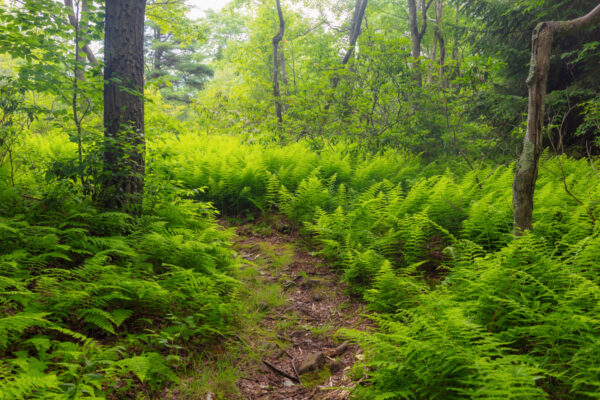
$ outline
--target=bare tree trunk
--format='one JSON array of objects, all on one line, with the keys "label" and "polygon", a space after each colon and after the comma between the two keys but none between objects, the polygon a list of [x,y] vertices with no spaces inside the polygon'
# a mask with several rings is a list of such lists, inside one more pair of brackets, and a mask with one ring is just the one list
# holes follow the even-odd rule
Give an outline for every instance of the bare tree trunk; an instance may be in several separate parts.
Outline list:
[{"label": "bare tree trunk", "polygon": [[78,156],[80,182],[84,191],[85,189],[85,177],[83,167],[82,133],[81,126],[82,121],[79,117],[78,110],[79,81],[85,79],[82,68],[82,62],[84,61],[80,55],[80,27],[79,25],[80,9],[79,1],[77,1],[73,17],[75,24],[73,25],[75,32],[74,45],[75,49],[74,62],[73,88],[72,105],[73,117],[77,132]]},{"label": "bare tree trunk", "polygon": [[523,149],[519,161],[513,184],[513,207],[514,229],[515,235],[520,235],[525,231],[532,229],[533,200],[538,171],[538,162],[542,149],[542,131],[544,118],[548,73],[553,41],[555,37],[573,35],[595,23],[600,20],[600,5],[597,5],[591,12],[584,16],[570,21],[552,21],[539,23],[532,34],[532,50],[529,74],[527,80],[529,92],[527,131],[523,143]]},{"label": "bare tree trunk", "polygon": [[458,25],[459,27],[460,2],[456,1],[456,11],[455,24],[454,41],[452,51],[452,59],[454,63],[453,69],[451,74],[452,78],[460,76],[459,52],[459,34]]},{"label": "bare tree trunk", "polygon": [[441,28],[443,16],[443,7],[444,3],[442,0],[438,0],[436,7],[436,23],[434,35],[437,39],[437,42],[439,46],[439,74],[440,84],[442,87],[446,87],[445,70],[445,62],[446,54],[445,39]]},{"label": "bare tree trunk", "polygon": [[[289,84],[287,74],[285,58],[284,54],[283,49],[280,49],[279,54],[280,58],[281,74],[281,78],[284,88],[286,98],[290,97],[289,96]],[[288,102],[286,101],[285,100],[283,107],[285,112],[287,112],[289,108]]]},{"label": "bare tree trunk", "polygon": [[144,20],[146,0],[106,0],[105,15],[104,121],[104,161],[101,200],[105,207],[119,209],[136,214],[140,214],[143,197],[145,165],[144,108],[143,88],[144,80]]},{"label": "bare tree trunk", "polygon": [[[356,44],[361,32],[361,28],[367,6],[368,0],[356,0],[353,15],[350,26],[349,39],[349,43],[348,48],[341,62],[342,65],[346,65],[354,53],[356,46]],[[334,89],[338,86],[340,78],[336,75],[332,80],[332,86]]]},{"label": "bare tree trunk", "polygon": [[427,12],[433,1],[434,0],[419,0],[418,5],[420,9],[422,22],[421,23],[421,29],[418,25],[418,16],[416,0],[408,0],[409,16],[410,29],[411,35],[412,49],[411,53],[412,57],[416,59],[413,65],[416,72],[415,78],[417,82],[418,86],[422,86],[422,76],[420,72],[420,64],[418,60],[421,54],[421,43],[427,28]]},{"label": "bare tree trunk", "polygon": [[[162,56],[164,51],[162,47],[159,45],[155,48],[153,60],[153,64],[152,68],[156,71],[161,71],[162,65],[161,60],[162,62]],[[162,35],[161,30],[159,26],[157,26],[153,28],[153,36],[155,40],[159,43],[163,42],[162,41]]]},{"label": "bare tree trunk", "polygon": [[283,123],[281,98],[279,84],[279,69],[278,46],[282,39],[284,34],[285,28],[285,23],[282,11],[280,0],[276,0],[277,10],[279,21],[279,30],[272,40],[273,50],[273,93],[275,101],[276,112],[276,116],[279,122],[279,123]]},{"label": "bare tree trunk", "polygon": [[362,22],[363,21],[368,1],[369,0],[356,0],[355,6],[352,19],[350,28],[349,41],[349,46],[347,51],[342,61],[342,65],[346,65],[349,61],[355,50],[357,40],[360,35]]}]

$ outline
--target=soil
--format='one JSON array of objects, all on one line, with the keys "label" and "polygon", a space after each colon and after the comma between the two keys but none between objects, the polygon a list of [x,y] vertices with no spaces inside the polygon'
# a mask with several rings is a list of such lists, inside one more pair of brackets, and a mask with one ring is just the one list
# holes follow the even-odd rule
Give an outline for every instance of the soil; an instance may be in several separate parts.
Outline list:
[{"label": "soil", "polygon": [[[363,316],[363,305],[359,300],[348,295],[339,275],[330,269],[325,261],[303,247],[299,236],[291,231],[289,224],[279,219],[265,224],[242,224],[236,227],[235,249],[244,261],[241,270],[241,279],[248,291],[247,295],[252,296],[252,288],[274,288],[276,294],[271,296],[271,301],[259,302],[248,313],[259,312],[260,318],[251,318],[236,338],[247,348],[247,356],[240,359],[238,367],[242,374],[236,383],[241,399],[252,400],[256,399],[285,400],[308,399],[337,400],[348,399],[357,383],[353,379],[353,364],[362,358],[362,351],[357,345],[344,343],[343,333],[337,333],[342,328],[370,330],[373,324]],[[301,365],[310,372],[298,375]]]}]

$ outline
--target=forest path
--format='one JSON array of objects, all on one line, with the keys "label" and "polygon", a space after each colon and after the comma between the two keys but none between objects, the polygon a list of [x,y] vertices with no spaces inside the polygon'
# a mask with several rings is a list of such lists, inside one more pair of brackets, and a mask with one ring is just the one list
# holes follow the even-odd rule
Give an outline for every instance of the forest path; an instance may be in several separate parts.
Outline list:
[{"label": "forest path", "polygon": [[304,248],[298,235],[290,232],[290,226],[278,217],[271,217],[269,221],[235,226],[234,247],[244,262],[238,277],[244,284],[241,295],[242,307],[242,325],[236,338],[241,347],[236,367],[239,373],[236,383],[242,399],[251,400],[259,399],[282,400],[310,399],[335,400],[347,399],[355,385],[351,378],[353,364],[363,356],[359,347],[342,342],[335,334],[340,328],[369,329],[371,323],[363,317],[363,304],[346,293],[344,284],[340,282],[340,276],[331,271],[324,260],[313,255]]}]

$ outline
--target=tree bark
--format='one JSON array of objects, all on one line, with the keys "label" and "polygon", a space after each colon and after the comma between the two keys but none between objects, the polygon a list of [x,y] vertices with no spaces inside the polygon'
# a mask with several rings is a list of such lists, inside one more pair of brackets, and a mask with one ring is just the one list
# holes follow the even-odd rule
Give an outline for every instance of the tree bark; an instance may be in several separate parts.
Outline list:
[{"label": "tree bark", "polygon": [[355,50],[357,40],[360,35],[361,31],[362,21],[364,17],[368,1],[369,0],[356,0],[355,6],[352,19],[350,28],[349,41],[349,46],[342,61],[342,65],[346,65],[349,61]]},{"label": "tree bark", "polygon": [[144,108],[143,90],[144,78],[144,20],[146,0],[106,0],[105,13],[104,123],[104,158],[103,181],[101,200],[106,207],[112,209],[119,209],[136,214],[140,214],[143,196],[145,165]]},{"label": "tree bark", "polygon": [[412,47],[411,55],[415,60],[413,66],[416,73],[415,77],[418,86],[422,86],[422,76],[420,70],[420,63],[418,60],[421,54],[421,43],[424,35],[425,35],[427,27],[427,12],[433,1],[434,0],[419,0],[418,6],[420,6],[421,16],[422,21],[420,29],[418,25],[418,16],[416,0],[408,0],[409,19]]},{"label": "tree bark", "polygon": [[[283,84],[286,98],[289,97],[289,84],[287,74],[285,58],[284,54],[283,49],[280,49],[279,54],[280,58],[281,74],[281,80]],[[283,106],[285,112],[287,112],[289,108],[288,102],[286,101]]]},{"label": "tree bark", "polygon": [[[445,39],[441,29],[443,14],[443,7],[444,3],[442,0],[438,0],[436,7],[436,24],[434,28],[434,46],[439,46],[439,60],[437,60],[439,65],[439,78],[441,87],[446,87],[445,72],[445,62],[446,54]],[[434,61],[436,61],[436,57],[434,55]],[[437,50],[434,48],[434,52]]]},{"label": "tree bark", "polygon": [[162,67],[161,63],[164,50],[160,47],[160,43],[162,42],[162,35],[161,30],[159,26],[157,26],[153,28],[153,36],[155,40],[158,45],[159,43],[158,48],[156,48],[154,52],[153,63],[153,69],[156,71],[161,71]]},{"label": "tree bark", "polygon": [[[78,19],[75,15],[74,8],[72,0],[64,0],[65,7],[67,7],[69,23],[73,26],[74,29],[80,31],[80,28]],[[83,51],[86,56],[88,60],[92,65],[97,66],[98,62],[93,52],[89,46],[86,44],[81,47],[81,51]],[[89,9],[86,0],[84,0],[82,4],[82,8],[83,14],[89,13]],[[78,39],[81,40],[81,38]]]},{"label": "tree bark", "polygon": [[[367,6],[368,0],[356,0],[352,19],[350,25],[349,39],[349,43],[348,48],[341,62],[343,66],[347,64],[354,53],[356,46],[356,44],[361,32],[361,28]],[[334,89],[338,86],[340,79],[337,75],[332,80],[332,86]],[[326,108],[328,108],[328,104]]]},{"label": "tree bark", "polygon": [[454,61],[451,76],[453,78],[460,76],[461,72],[460,70],[459,55],[459,37],[460,37],[458,28],[460,20],[459,18],[460,12],[460,2],[457,1],[456,4],[455,14],[456,12],[455,21],[455,26],[456,26],[454,34],[454,41],[452,51],[452,60]]},{"label": "tree bark", "polygon": [[276,116],[280,124],[283,122],[282,111],[282,105],[279,84],[279,69],[278,48],[279,44],[283,38],[284,33],[285,29],[285,23],[282,11],[280,0],[276,0],[277,10],[279,21],[279,29],[277,33],[272,39],[273,51],[273,94],[275,102],[276,112]]},{"label": "tree bark", "polygon": [[542,151],[542,136],[548,75],[554,37],[573,35],[599,21],[600,21],[600,5],[597,5],[591,12],[584,16],[570,21],[551,21],[539,23],[534,30],[532,37],[532,49],[529,74],[527,80],[529,94],[527,129],[523,144],[523,149],[518,164],[513,184],[513,207],[514,229],[515,235],[520,235],[532,228],[533,199],[538,172],[538,165],[539,157]]},{"label": "tree bark", "polygon": [[83,58],[80,54],[80,27],[79,23],[80,11],[79,3],[77,3],[73,17],[75,23],[73,26],[75,31],[74,46],[75,48],[73,72],[73,88],[72,105],[73,117],[77,132],[78,158],[79,175],[81,186],[85,191],[85,178],[83,166],[82,132],[81,127],[82,119],[79,118],[78,107],[79,81],[85,79],[82,67]]}]

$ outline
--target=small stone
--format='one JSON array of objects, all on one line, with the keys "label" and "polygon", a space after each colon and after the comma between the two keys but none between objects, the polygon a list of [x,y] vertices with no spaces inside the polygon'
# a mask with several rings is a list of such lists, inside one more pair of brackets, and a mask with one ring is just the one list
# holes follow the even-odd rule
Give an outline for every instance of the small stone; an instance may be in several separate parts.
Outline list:
[{"label": "small stone", "polygon": [[285,378],[283,382],[283,385],[287,387],[291,387],[295,385],[294,384],[290,379],[286,378]]},{"label": "small stone", "polygon": [[304,359],[299,369],[298,370],[299,374],[303,374],[310,371],[314,371],[319,369],[325,362],[325,358],[322,352],[312,353],[307,355]]}]

